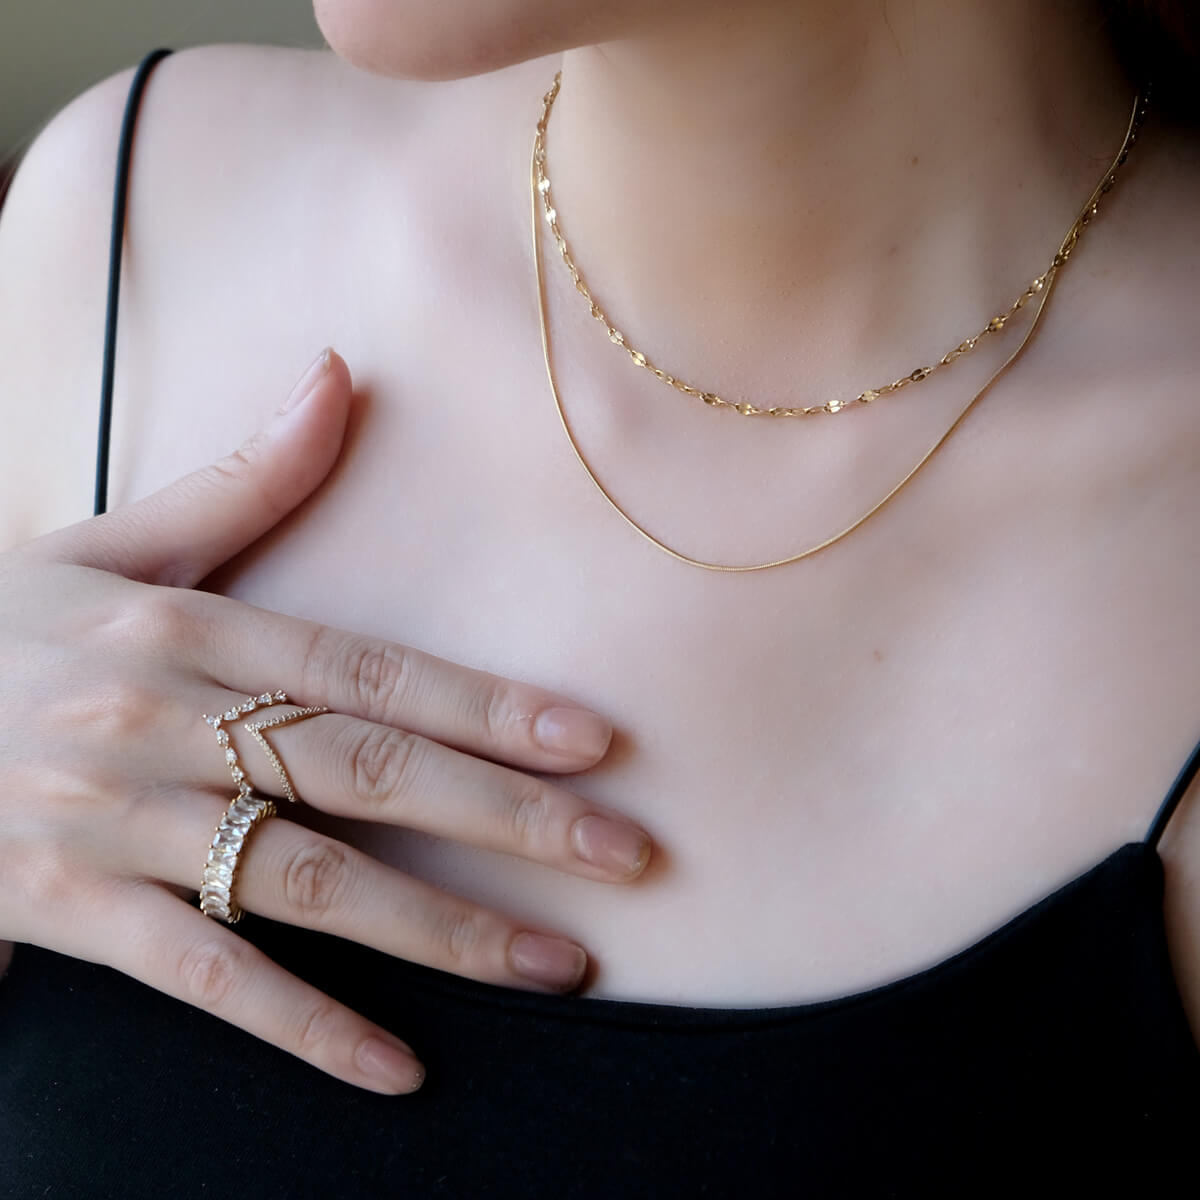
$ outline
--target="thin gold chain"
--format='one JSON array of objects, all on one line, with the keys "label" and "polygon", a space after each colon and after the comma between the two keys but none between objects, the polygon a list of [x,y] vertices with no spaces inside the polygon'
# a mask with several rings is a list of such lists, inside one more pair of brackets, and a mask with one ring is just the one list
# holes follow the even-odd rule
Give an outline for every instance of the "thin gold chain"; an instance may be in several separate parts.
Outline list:
[{"label": "thin gold chain", "polygon": [[630,361],[681,393],[700,400],[711,407],[728,409],[744,416],[795,417],[838,413],[855,404],[868,404],[925,379],[974,350],[981,341],[1006,329],[1011,318],[1046,287],[1052,271],[1062,264],[1083,229],[1096,214],[1099,196],[1110,190],[1117,170],[1122,166],[1143,114],[1140,95],[1136,104],[1126,143],[1107,173],[1104,187],[1098,189],[1079,217],[1045,272],[1035,278],[1004,312],[992,317],[976,335],[966,338],[931,365],[919,367],[892,382],[862,391],[851,399],[833,398],[820,405],[759,407],[751,403],[729,401],[717,393],[694,387],[653,363],[645,353],[632,346],[593,297],[569,249],[551,197],[551,185],[546,168],[545,136],[550,112],[561,85],[561,71],[556,74],[551,88],[543,98],[543,110],[535,138],[535,185],[541,197],[544,215],[575,287],[589,305],[590,315],[604,325],[611,342],[627,351]]},{"label": "thin gold chain", "polygon": [[[1039,324],[1059,271],[1073,253],[1082,232],[1097,212],[1100,197],[1111,190],[1118,170],[1124,163],[1145,118],[1148,90],[1136,96],[1122,146],[1068,231],[1043,278],[1043,284],[1030,326],[1015,349],[959,412],[953,421],[913,466],[882,498],[845,528],[801,552],[767,562],[739,565],[711,563],[691,557],[664,544],[624,511],[594,473],[571,432],[554,377],[546,311],[544,283],[538,229],[538,191],[539,167],[544,165],[545,115],[539,125],[533,148],[530,178],[531,226],[541,341],[549,386],[566,436],[583,469],[604,498],[626,523],[650,543],[680,562],[712,571],[731,573],[753,572],[786,565],[805,559],[845,538],[883,508],[915,476],[960,425],[971,410],[1021,355]],[[559,83],[556,75],[555,88],[546,96],[550,100]]]}]

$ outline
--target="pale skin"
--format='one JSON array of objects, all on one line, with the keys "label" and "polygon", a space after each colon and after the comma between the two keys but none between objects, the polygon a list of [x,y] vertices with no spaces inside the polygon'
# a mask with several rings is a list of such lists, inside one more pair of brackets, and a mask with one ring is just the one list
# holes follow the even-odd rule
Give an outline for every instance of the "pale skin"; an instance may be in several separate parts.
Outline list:
[{"label": "pale skin", "polygon": [[[301,920],[489,981],[524,987],[504,949],[525,928],[565,936],[588,952],[587,995],[719,1006],[784,1004],[851,993],[937,963],[1143,832],[1200,728],[1194,517],[1200,498],[1194,299],[1200,166],[1194,136],[1154,122],[1063,277],[1036,342],[915,482],[864,528],[811,560],[769,572],[722,576],[679,564],[635,536],[591,489],[558,428],[540,357],[528,232],[528,157],[542,94],[563,67],[547,148],[561,221],[587,279],[626,334],[686,379],[737,398],[849,396],[935,358],[1002,308],[1041,270],[1120,141],[1132,97],[1082,5],[727,5],[647,5],[513,4],[496,30],[454,5],[339,3],[317,5],[334,54],[216,46],[180,53],[158,66],[139,119],[121,314],[112,504],[130,504],[215,459],[269,416],[316,347],[340,352],[284,453],[263,440],[243,482],[300,497],[334,464],[313,500],[205,583],[233,600],[396,643],[541,690],[512,701],[514,738],[525,737],[542,690],[600,713],[616,730],[605,756],[561,762],[454,724],[479,679],[439,666],[445,702],[353,710],[347,693],[298,696],[345,712],[280,731],[276,741],[310,807],[283,816],[366,853],[349,900],[317,892]],[[626,507],[668,543],[713,561],[746,562],[797,552],[860,513],[920,456],[1013,344],[1000,340],[919,387],[867,409],[779,425],[711,411],[636,371],[593,322],[544,242],[560,389],[588,458]],[[210,703],[179,661],[223,677],[250,661],[266,618],[211,596],[171,597],[224,633],[201,650],[187,622],[125,628],[123,644],[76,649],[79,612],[144,584],[79,584],[11,568],[5,594],[77,668],[52,702],[97,706],[120,673],[171,700],[136,738],[120,723],[77,776],[143,800],[94,813],[60,798],[38,862],[83,863],[70,888],[28,871],[40,922],[0,924],[0,933],[137,968],[97,938],[140,927],[150,955],[187,911],[152,880],[184,893],[222,799],[221,764],[193,713]],[[128,71],[77,100],[34,149],[0,225],[0,338],[6,434],[0,449],[6,545],[64,526],[87,513],[107,245],[107,192]],[[337,722],[355,719],[419,729],[434,746],[419,784],[378,815],[345,782]],[[122,534],[189,586],[255,536],[243,493]],[[1192,796],[1163,842],[1171,955],[1193,1028],[1200,1029],[1200,812]],[[416,1077],[409,1057],[390,1088],[363,1075],[354,1050],[371,1030],[340,1010],[305,1046],[269,1018],[262,982],[211,1007],[358,1085],[406,1091]],[[68,724],[38,724],[37,659],[2,715],[26,755],[0,806],[2,829],[53,783]],[[569,858],[569,822],[593,804],[638,823],[655,843],[649,868],[614,887]],[[553,785],[538,845],[514,844],[488,823],[511,778],[477,755]],[[246,907],[281,912],[291,826],[262,828],[244,856]],[[428,935],[428,882],[481,907],[475,952],[454,963]],[[80,529],[21,552],[94,562],[102,536]],[[120,897],[120,916],[77,946],[62,931],[103,896]],[[283,685],[267,653],[245,689]],[[117,854],[117,828],[140,852]],[[297,1014],[318,998],[290,991]]]}]

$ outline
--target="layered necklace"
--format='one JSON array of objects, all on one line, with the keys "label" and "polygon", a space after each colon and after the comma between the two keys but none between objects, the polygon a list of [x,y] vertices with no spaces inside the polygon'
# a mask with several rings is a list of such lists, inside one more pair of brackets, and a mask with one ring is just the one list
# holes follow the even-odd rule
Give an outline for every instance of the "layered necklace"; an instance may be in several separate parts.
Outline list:
[{"label": "layered necklace", "polygon": [[[733,401],[688,383],[658,365],[621,332],[593,297],[569,249],[552,196],[545,141],[551,111],[561,86],[561,71],[545,96],[533,143],[530,180],[532,234],[540,330],[548,382],[564,432],[580,464],[606,501],[636,532],[660,550],[686,564],[718,572],[752,572],[787,565],[809,557],[843,539],[882,509],[941,448],[978,402],[1023,353],[1039,323],[1060,270],[1071,257],[1082,234],[1098,212],[1102,198],[1111,190],[1145,119],[1149,91],[1144,89],[1136,96],[1121,147],[1059,245],[1046,269],[1003,311],[990,318],[975,335],[966,338],[929,365],[920,366],[901,378],[864,390],[851,397],[835,397],[820,405],[762,407],[745,401]],[[593,471],[570,428],[555,379],[547,317],[538,220],[539,205],[575,288],[587,304],[591,315],[604,326],[611,342],[625,352],[630,361],[676,391],[716,409],[725,409],[743,416],[785,418],[836,415],[854,405],[868,405],[925,379],[975,350],[980,343],[1003,333],[1017,312],[1034,300],[1033,318],[1019,343],[915,464],[880,500],[849,524],[818,543],[783,558],[744,565],[707,562],[685,554],[661,541],[625,511]]]}]

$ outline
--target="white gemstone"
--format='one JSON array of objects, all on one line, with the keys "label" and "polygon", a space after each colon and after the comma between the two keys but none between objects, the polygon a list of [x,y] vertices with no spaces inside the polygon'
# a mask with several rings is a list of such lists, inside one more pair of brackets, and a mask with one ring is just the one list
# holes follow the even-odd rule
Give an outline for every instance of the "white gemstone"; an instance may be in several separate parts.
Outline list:
[{"label": "white gemstone", "polygon": [[257,697],[257,703],[261,705],[268,705],[272,703],[272,697],[270,693],[263,693]]},{"label": "white gemstone", "polygon": [[240,714],[236,707],[225,712],[223,715],[223,720],[235,720]]},{"label": "white gemstone", "polygon": [[234,850],[241,848],[244,838],[244,831],[236,828],[224,828],[217,833],[212,844],[215,847],[228,847]]},{"label": "white gemstone", "polygon": [[228,764],[236,764],[238,760],[236,752],[233,748],[227,748],[225,752],[225,758]]},{"label": "white gemstone", "polygon": [[277,690],[274,694],[275,701],[286,702],[287,700],[287,694],[282,690]]},{"label": "white gemstone", "polygon": [[246,795],[233,802],[228,811],[228,817],[249,820],[255,816],[261,806],[256,798]]},{"label": "white gemstone", "polygon": [[219,714],[214,716],[206,716],[205,719],[214,729],[219,727],[220,724],[223,719]]},{"label": "white gemstone", "polygon": [[242,703],[239,707],[242,714],[246,714],[254,710],[258,706],[255,700],[252,699]]},{"label": "white gemstone", "polygon": [[219,729],[217,732],[217,741],[220,746],[229,746],[229,735],[227,731],[223,729]]},{"label": "white gemstone", "polygon": [[538,183],[538,190],[543,193],[549,190],[550,184],[548,177],[543,176]]},{"label": "white gemstone", "polygon": [[547,220],[552,226],[556,220],[556,210],[552,207],[547,208],[545,214]]},{"label": "white gemstone", "polygon": [[239,766],[233,766],[231,773],[235,781],[241,781],[244,777],[244,772]]},{"label": "white gemstone", "polygon": [[205,870],[205,880],[209,883],[220,883],[228,887],[232,881],[232,868],[223,864],[209,864]]}]

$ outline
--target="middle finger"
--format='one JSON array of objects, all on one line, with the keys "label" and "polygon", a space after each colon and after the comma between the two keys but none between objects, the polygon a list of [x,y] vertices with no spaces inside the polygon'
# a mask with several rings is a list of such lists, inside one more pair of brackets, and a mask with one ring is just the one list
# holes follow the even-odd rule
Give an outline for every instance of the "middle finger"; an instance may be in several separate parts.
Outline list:
[{"label": "middle finger", "polygon": [[[397,825],[484,848],[520,856],[580,876],[612,883],[632,879],[643,871],[651,854],[648,834],[619,813],[516,770],[484,760],[407,731],[330,712],[264,732],[284,764],[299,796],[314,807],[339,816]],[[260,792],[282,796],[282,788],[272,766],[244,728],[230,724],[242,762]]]}]

